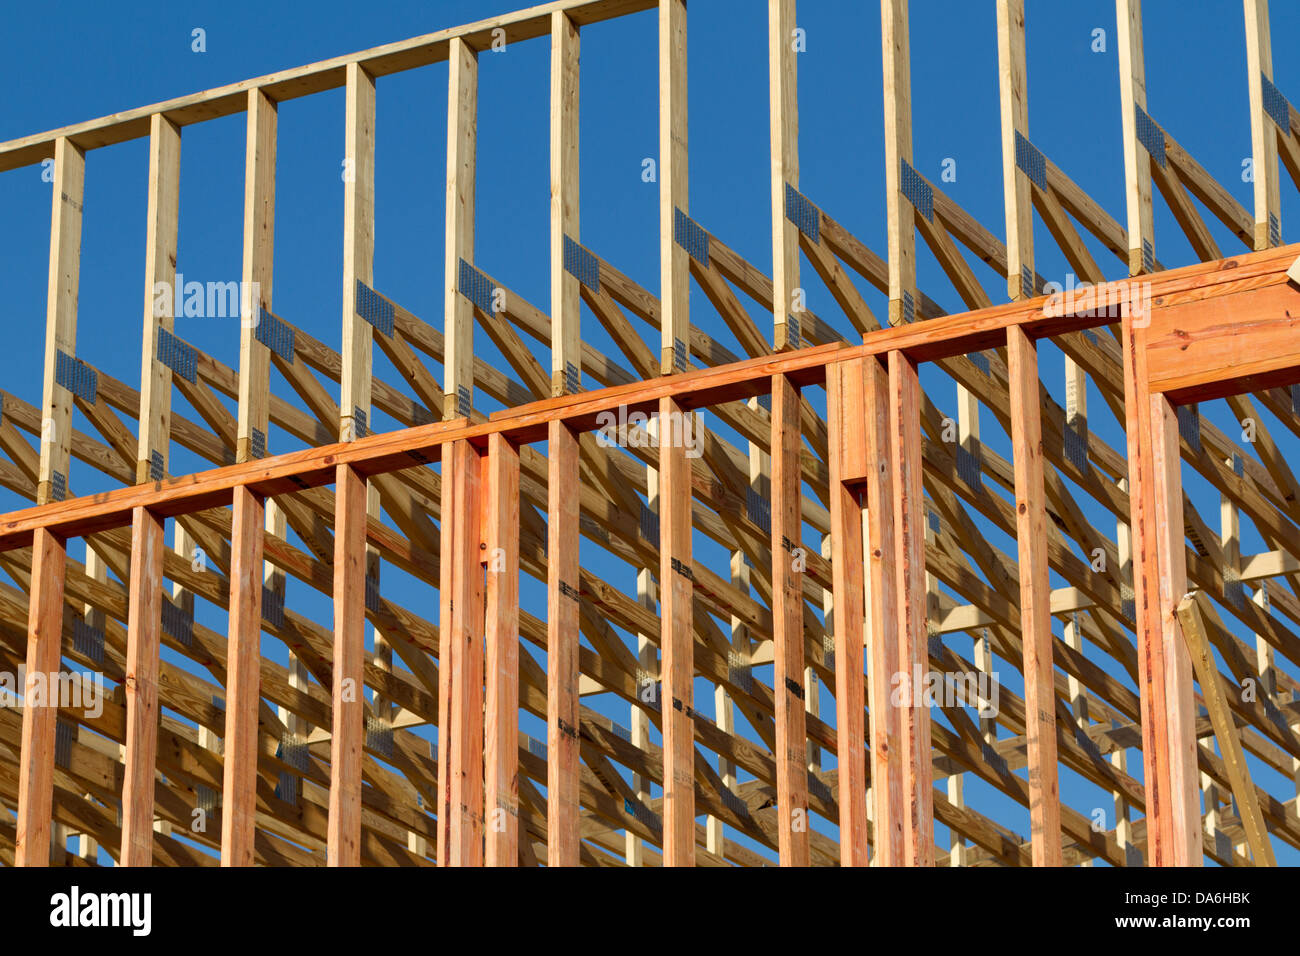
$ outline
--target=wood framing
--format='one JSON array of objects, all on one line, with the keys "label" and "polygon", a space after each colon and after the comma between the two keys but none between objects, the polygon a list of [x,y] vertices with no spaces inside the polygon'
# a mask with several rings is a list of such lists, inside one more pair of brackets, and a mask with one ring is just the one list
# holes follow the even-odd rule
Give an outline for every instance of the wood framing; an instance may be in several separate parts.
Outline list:
[{"label": "wood framing", "polygon": [[[717,216],[717,154],[689,152],[686,0],[556,0],[532,8],[0,144],[0,172],[40,163],[53,192],[44,341],[16,323],[12,339],[42,353],[40,395],[0,394],[0,484],[21,504],[0,517],[0,671],[106,684],[103,712],[43,701],[29,680],[23,713],[0,705],[1,834],[0,863],[25,865],[482,866],[980,866],[1277,865],[1300,851],[1294,804],[1300,757],[1300,477],[1300,245],[1283,245],[1278,159],[1300,180],[1300,117],[1274,82],[1267,3],[1244,2],[1253,213],[1148,114],[1140,0],[1115,4],[1120,121],[1110,129],[1126,209],[1116,219],[1028,136],[1026,3],[995,0],[1001,161],[1004,213],[990,230],[913,162],[912,35],[920,61],[941,24],[880,0],[883,129],[886,236],[850,224],[813,125],[800,138],[798,76],[815,10],[782,0],[722,14],[767,43],[768,169],[750,201],[773,262],[746,260],[753,235],[727,236],[744,217]],[[243,113],[245,142],[239,366],[188,343],[170,310],[180,251],[180,149],[183,127]],[[297,174],[276,142],[282,103],[336,88],[342,97],[341,258],[319,278],[343,284],[337,338],[272,308],[277,187]],[[399,302],[403,263],[377,241],[376,107],[385,76],[447,62],[446,220],[422,256],[442,257],[442,302]],[[589,190],[581,234],[579,138],[599,157],[609,128],[590,108],[580,124],[582,86],[606,85],[616,31],[590,27],[621,18],[655,42],[658,152],[628,189],[657,190],[658,287],[638,284],[656,269],[595,248],[617,196]],[[94,226],[95,150],[148,137],[140,153],[145,291],[140,382],[121,381],[77,338],[83,217]],[[511,162],[548,169],[545,201],[520,177],[492,184],[492,202],[550,203],[544,272],[475,245],[480,83],[495,96],[507,61],[549,92],[547,142],[511,133]],[[1154,185],[1198,260],[1168,266],[1155,258]],[[1082,304],[1035,272],[1036,258],[1089,283]],[[921,289],[917,231],[951,289]],[[1109,821],[1077,803],[1083,787],[1101,795]],[[495,56],[530,41],[539,61]],[[523,294],[547,275],[541,305]],[[280,244],[300,238],[281,214]]]},{"label": "wood framing", "polygon": [[[23,712],[14,866],[48,866],[50,861],[53,784],[53,763],[43,757],[54,752],[57,714],[57,704],[47,699],[38,704],[29,698]],[[66,544],[43,529],[34,536],[32,567],[33,582],[29,616],[26,660],[28,683],[25,693],[30,695],[38,683],[59,672],[61,661],[62,612],[66,554]]]},{"label": "wood framing", "polygon": [[259,671],[261,652],[264,502],[244,487],[235,492],[233,501],[232,550],[229,617],[230,625],[222,797],[222,866],[250,866],[253,862],[255,824],[259,707],[261,702]]}]

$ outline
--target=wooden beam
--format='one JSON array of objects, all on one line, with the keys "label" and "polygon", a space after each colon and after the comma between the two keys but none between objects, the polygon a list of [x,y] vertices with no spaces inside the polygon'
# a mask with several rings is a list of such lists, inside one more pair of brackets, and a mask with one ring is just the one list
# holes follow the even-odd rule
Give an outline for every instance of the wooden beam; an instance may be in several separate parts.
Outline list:
[{"label": "wooden beam", "polygon": [[278,111],[276,103],[260,90],[250,90],[248,94],[241,303],[240,368],[236,459],[242,461],[265,456],[268,445],[270,394],[270,349],[255,336],[261,321],[261,310],[271,311],[274,249],[275,185]]},{"label": "wooden beam", "polygon": [[1177,608],[1176,614],[1220,747],[1241,820],[1256,866],[1277,866],[1276,860],[1241,743],[1241,736],[1232,713],[1224,678],[1219,672],[1207,626],[1207,621],[1218,629],[1222,628],[1207,597],[1201,591],[1184,595]]},{"label": "wooden beam", "polygon": [[357,64],[372,76],[384,76],[448,60],[450,40],[460,38],[475,51],[489,49],[498,39],[510,44],[548,35],[552,10],[566,11],[575,23],[583,25],[600,22],[653,8],[657,0],[555,0],[547,3],[361,51],[184,96],[0,144],[0,172],[33,164],[54,155],[57,138],[68,137],[83,149],[98,148],[149,135],[149,118],[156,113],[165,113],[169,119],[181,126],[238,113],[245,108],[247,90],[261,87],[276,101],[288,100],[344,86],[347,67]]},{"label": "wooden beam", "polygon": [[774,344],[777,351],[801,347],[804,296],[795,294],[800,285],[799,229],[786,215],[786,187],[799,188],[797,53],[795,49],[796,0],[769,0],[769,94],[771,161],[771,198],[773,262]]},{"label": "wooden beam", "polygon": [[1119,62],[1123,147],[1125,174],[1129,271],[1132,276],[1151,272],[1154,268],[1154,223],[1151,157],[1137,137],[1137,108],[1146,111],[1146,101],[1141,0],[1117,0],[1117,46]]},{"label": "wooden beam", "polygon": [[1031,181],[1017,163],[1017,134],[1028,139],[1028,118],[1024,10],[1024,0],[997,0],[997,23],[1004,196],[1007,243],[1007,285],[1009,298],[1014,301],[1033,297],[1034,257]]},{"label": "wooden beam", "polygon": [[231,551],[229,621],[222,805],[222,866],[252,866],[254,861],[257,768],[259,749],[260,669],[260,643],[262,616],[264,502],[244,487],[234,493]]},{"label": "wooden beam", "polygon": [[668,374],[685,369],[690,341],[689,296],[690,287],[689,256],[685,248],[676,242],[676,215],[689,215],[687,59],[687,14],[685,0],[658,0],[659,69],[659,143],[661,298],[661,374]]},{"label": "wooden beam", "polygon": [[[1199,866],[1203,865],[1196,727],[1197,712],[1193,694],[1193,672],[1188,648],[1181,637],[1175,608],[1187,590],[1186,543],[1184,528],[1179,427],[1173,406],[1160,394],[1150,397],[1154,520],[1147,526],[1153,534],[1158,564],[1158,602],[1152,618],[1158,622],[1165,683],[1165,713],[1157,717],[1167,723],[1169,791],[1167,806],[1170,816],[1171,864],[1177,866]],[[1143,547],[1151,547],[1149,538]]]},{"label": "wooden beam", "polygon": [[582,362],[580,324],[580,285],[577,277],[566,269],[564,251],[566,237],[577,244],[580,237],[579,197],[579,134],[580,40],[578,27],[561,11],[554,11],[551,23],[550,123],[551,229],[551,395],[559,395],[579,390]]},{"label": "wooden beam", "polygon": [[[368,432],[371,396],[372,327],[357,314],[358,281],[373,287],[374,233],[374,197],[376,110],[375,77],[358,63],[351,63],[346,67],[345,98],[344,186],[341,395],[340,402],[340,441],[350,441]],[[366,419],[359,421],[358,409]]]},{"label": "wooden beam", "polygon": [[79,284],[81,233],[84,196],[85,157],[82,151],[65,138],[59,138],[54,146],[53,191],[44,361],[40,456],[37,495],[37,505],[64,498],[68,493],[73,397],[68,389],[55,382],[59,351],[75,356]]},{"label": "wooden beam", "polygon": [[[865,369],[868,359],[830,365],[827,374],[827,419],[830,447],[831,556],[833,585],[836,723],[841,866],[865,866],[868,861],[867,790],[864,713],[866,702],[863,651],[865,640],[862,483],[871,469],[869,446],[865,443],[867,407]],[[884,778],[875,778],[875,786],[881,786]]]},{"label": "wooden beam", "polygon": [[802,540],[802,486],[799,459],[802,446],[799,392],[787,377],[772,376],[771,451],[772,458],[771,503],[774,676],[778,825],[780,857],[782,866],[807,866],[809,862],[809,819],[807,781],[807,727],[804,680],[803,571],[808,563]]},{"label": "wooden beam", "polygon": [[483,861],[483,694],[484,662],[483,658],[484,584],[481,548],[482,501],[479,493],[483,467],[478,453],[466,440],[453,443],[443,456],[441,516],[441,627],[439,649],[439,747],[438,862],[440,866],[481,866]]},{"label": "wooden beam", "polygon": [[327,856],[329,866],[360,866],[362,763],[364,735],[363,659],[364,655],[365,605],[366,480],[356,469],[341,463],[336,468],[333,602],[334,606],[334,641],[329,806]]},{"label": "wooden beam", "polygon": [[519,540],[520,530],[519,449],[502,435],[490,437],[483,481],[485,498],[484,529],[487,562],[485,627],[487,664],[486,671],[485,742],[486,842],[485,863],[489,866],[516,866],[518,861],[519,820],[518,739],[519,701]]},{"label": "wooden beam", "polygon": [[473,353],[474,319],[472,302],[459,292],[459,261],[474,263],[476,168],[477,93],[478,64],[477,53],[460,39],[452,39],[450,48],[449,63],[446,197],[446,273],[445,303],[444,418],[467,416],[473,400]]},{"label": "wooden beam", "polygon": [[[893,569],[897,596],[899,672],[908,683],[928,670],[921,434],[920,425],[921,392],[916,364],[897,350],[888,354],[890,458],[894,532]],[[902,786],[905,818],[903,865],[931,867],[934,863],[933,824],[933,795],[929,707],[914,694],[900,714]]]},{"label": "wooden beam", "polygon": [[[1232,296],[1199,301],[1171,303],[1168,307],[1149,309],[1149,326],[1145,331],[1150,390],[1165,393],[1178,404],[1198,402],[1300,381],[1300,290],[1287,283],[1246,290]],[[1249,333],[1242,332],[1249,315]]]},{"label": "wooden beam", "polygon": [[695,866],[694,722],[693,697],[694,662],[693,627],[694,571],[692,540],[692,504],[691,473],[687,456],[687,442],[698,440],[692,415],[667,397],[658,404],[659,475],[661,667],[660,713],[662,717],[664,810],[663,866]]},{"label": "wooden beam", "polygon": [[154,792],[159,716],[158,681],[161,629],[162,571],[165,547],[163,519],[145,507],[136,507],[133,513],[130,564],[127,653],[125,673],[127,716],[125,751],[125,776],[122,799],[122,829],[120,862],[121,866],[151,866],[153,861]]},{"label": "wooden beam", "polygon": [[900,673],[899,596],[896,568],[895,495],[894,491],[896,443],[891,433],[891,393],[888,373],[880,360],[872,356],[863,362],[864,387],[863,445],[873,465],[866,472],[866,545],[864,558],[867,596],[868,702],[870,717],[871,775],[875,864],[881,866],[903,866],[908,813],[903,768],[903,711],[891,698],[896,686],[894,676]]},{"label": "wooden beam", "polygon": [[[888,321],[891,326],[902,326],[909,314],[918,318],[920,301],[916,285],[916,249],[915,210],[910,200],[901,191],[902,163],[912,164],[910,77],[910,50],[908,28],[908,0],[881,0],[884,85],[884,136],[886,156],[886,198],[888,257]],[[905,306],[907,299],[912,303],[910,309]]]},{"label": "wooden beam", "polygon": [[579,816],[579,591],[579,497],[574,492],[578,485],[578,435],[558,421],[548,429],[547,658],[548,759],[547,764],[547,842],[549,866],[578,866],[580,855]]},{"label": "wooden beam", "polygon": [[1060,805],[1057,763],[1055,674],[1052,656],[1053,635],[1050,602],[1049,564],[1037,347],[1019,328],[1008,330],[1008,350],[1020,585],[1020,612],[1025,690],[1025,719],[1028,748],[1032,850],[1034,866],[1061,866],[1062,860]]},{"label": "wooden beam", "polygon": [[160,329],[173,332],[179,211],[180,129],[159,113],[151,118],[145,285],[140,406],[136,480],[140,483],[151,480],[154,453],[159,455],[162,473],[166,474],[169,452],[172,369],[158,359],[158,341]]},{"label": "wooden beam", "polygon": [[1190,804],[1198,802],[1195,737],[1191,731],[1192,709],[1190,660],[1176,633],[1173,592],[1186,586],[1177,426],[1173,408],[1165,397],[1148,392],[1148,332],[1139,305],[1125,308],[1123,340],[1126,420],[1129,452],[1129,474],[1141,714],[1148,831],[1149,863],[1154,866],[1200,864],[1199,812],[1190,812]]},{"label": "wooden beam", "polygon": [[[1278,167],[1278,138],[1280,131],[1264,107],[1263,79],[1272,81],[1273,75],[1268,0],[1244,0],[1245,25],[1251,129],[1254,212],[1254,248],[1259,251],[1280,244],[1280,175]],[[1273,239],[1274,233],[1279,237],[1277,243]]]},{"label": "wooden beam", "polygon": [[[36,533],[33,548],[27,643],[25,700],[22,715],[22,729],[14,866],[49,866],[50,860],[54,762],[58,705],[56,677],[60,671],[66,543],[42,529]],[[32,692],[35,681],[44,686],[44,699],[37,703]]]}]

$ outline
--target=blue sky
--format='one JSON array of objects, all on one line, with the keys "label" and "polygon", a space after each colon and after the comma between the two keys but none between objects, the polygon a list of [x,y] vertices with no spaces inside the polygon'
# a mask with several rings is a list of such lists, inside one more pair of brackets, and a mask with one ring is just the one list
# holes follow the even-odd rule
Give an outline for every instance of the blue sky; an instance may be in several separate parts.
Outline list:
[{"label": "blue sky", "polygon": [[[506,10],[506,0],[453,0],[354,5],[329,0],[313,5],[235,2],[7,4],[0,12],[0,56],[13,94],[0,117],[2,141],[487,17]],[[756,0],[694,0],[689,17],[691,215],[769,275],[771,267],[766,3]],[[658,150],[655,14],[649,11],[582,31],[581,241],[652,292],[658,289],[658,185],[642,181],[642,162]],[[873,2],[803,0],[798,22],[807,34],[807,51],[799,56],[801,190],[880,255],[886,254],[879,11]],[[480,267],[545,311],[548,307],[548,43],[538,39],[480,58],[476,261]],[[937,184],[945,159],[955,160],[957,179],[942,188],[991,232],[1004,235],[994,3],[914,0],[911,13],[914,166]],[[1066,3],[1028,0],[1029,138],[1118,221],[1125,222],[1114,4],[1100,0]],[[375,287],[434,325],[441,327],[447,66],[439,64],[378,81]],[[1252,188],[1240,175],[1250,148],[1243,18],[1237,0],[1150,0],[1144,12],[1148,112],[1249,210]],[[274,311],[334,348],[339,344],[344,96],[337,90],[284,103],[280,107]],[[143,139],[92,152],[88,160],[77,354],[130,385],[138,385],[148,141]],[[179,270],[201,281],[240,277],[245,119],[242,114],[186,128],[183,133]],[[31,167],[0,174],[0,253],[9,305],[7,345],[0,357],[0,388],[39,403],[51,186]],[[176,334],[236,368],[239,325],[231,319],[180,319]],[[1196,258],[1158,198],[1155,250],[1166,266]],[[967,796],[1005,825],[1027,835],[1028,813],[970,782]],[[395,574],[384,594],[437,620],[436,594]],[[963,305],[928,254],[921,254],[920,286],[948,310]],[[1040,222],[1036,229],[1038,272],[1061,282],[1069,269]],[[810,308],[850,334],[833,300],[806,266]],[[1271,31],[1278,51],[1295,35],[1300,7],[1274,2]],[[1083,813],[1109,799],[1066,772],[1062,795]],[[725,327],[699,291],[692,294],[693,321],[736,349]],[[329,601],[291,580],[290,604],[328,623]],[[1123,436],[1094,391],[1092,429],[1123,453]],[[1063,405],[1060,352],[1044,346],[1041,374]],[[936,403],[954,414],[952,381],[929,370],[924,381]],[[76,464],[70,482],[79,493],[102,490],[110,479]],[[1212,522],[1218,499],[1185,470],[1189,493]],[[1300,89],[1296,68],[1280,56],[1273,78],[1284,93]],[[583,336],[612,355],[619,355],[590,314],[583,315]],[[1295,189],[1283,185],[1283,239],[1294,239]],[[531,581],[524,584],[524,607],[544,615],[544,592]],[[1005,281],[976,264],[994,302],[1005,300]],[[1119,261],[1093,243],[1094,257],[1111,278],[1124,273]],[[634,590],[634,571],[611,560],[610,581]],[[1009,445],[986,414],[988,447],[1009,457]],[[1113,538],[1114,520],[1085,500],[1084,511]],[[172,471],[197,470],[199,461],[174,448]],[[725,573],[725,555],[701,543],[700,558]],[[1239,241],[1210,224],[1225,255],[1242,250]],[[626,706],[593,699],[592,704],[626,724]],[[1266,550],[1252,528],[1245,528],[1245,552]],[[1276,795],[1290,796],[1274,773],[1258,770]],[[877,317],[885,314],[884,297],[862,287]],[[272,432],[271,450],[288,450],[293,439]],[[697,704],[711,713],[712,693],[701,683]],[[219,628],[225,615],[208,607],[200,618]],[[19,497],[0,491],[0,508],[21,507]],[[192,50],[194,29],[205,31],[206,52]],[[1232,433],[1222,408],[1204,412]],[[771,317],[752,309],[760,328],[770,333]],[[1097,28],[1105,31],[1105,52],[1093,52]],[[269,637],[263,644],[278,659],[283,649]],[[377,356],[376,374],[397,379]],[[1015,541],[991,534],[1012,555]],[[585,542],[584,561],[603,554]],[[476,348],[494,354],[480,330]],[[969,638],[952,644],[969,658]]]}]

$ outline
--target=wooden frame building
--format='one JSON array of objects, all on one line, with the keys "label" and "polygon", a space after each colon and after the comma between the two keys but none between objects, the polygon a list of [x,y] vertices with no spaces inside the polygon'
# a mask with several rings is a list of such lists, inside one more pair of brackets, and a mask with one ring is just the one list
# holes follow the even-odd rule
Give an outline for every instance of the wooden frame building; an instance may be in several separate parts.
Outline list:
[{"label": "wooden frame building", "polygon": [[[1243,208],[1147,112],[1140,0],[1116,0],[1127,210],[1114,219],[1029,139],[1023,0],[996,0],[1006,240],[978,222],[912,165],[908,0],[881,0],[888,246],[877,253],[800,189],[795,0],[769,0],[772,274],[745,260],[689,212],[686,0],[557,0],[526,10],[1,144],[0,172],[52,160],[54,184],[41,404],[3,394],[0,483],[34,503],[0,520],[0,670],[27,673],[26,706],[0,709],[0,861],[10,865],[1062,865],[1274,865],[1278,848],[1300,849],[1300,481],[1278,444],[1300,436],[1300,247],[1281,244],[1280,176],[1300,181],[1300,118],[1272,81],[1267,0],[1244,0],[1255,209]],[[237,370],[193,347],[145,300],[140,384],[116,381],[75,347],[87,156],[129,139],[149,139],[146,290],[176,279],[180,154],[184,127],[243,112],[247,125],[242,277],[246,286]],[[644,289],[579,237],[579,51],[584,27],[653,10],[658,14],[660,291]],[[550,43],[550,314],[481,269],[474,243],[478,75],[493,44]],[[443,321],[414,314],[375,286],[375,107],[388,74],[448,62],[445,294]],[[341,87],[346,105],[341,336],[336,349],[278,315],[272,295],[278,104]],[[1074,300],[1035,271],[1035,212],[1089,293]],[[34,695],[41,674],[72,685],[91,672],[113,686],[100,714]],[[1201,261],[1175,266],[1155,258],[1153,183]],[[918,233],[966,306],[948,315],[917,286]],[[980,701],[897,699],[935,673],[984,687]],[[1087,427],[1090,392],[1124,427],[1128,447],[1113,447]],[[402,607],[385,587],[385,564],[429,586],[425,604]],[[1182,489],[1188,473],[1222,496],[1219,519],[1199,514]],[[332,621],[294,611],[289,583],[332,600]],[[1197,404],[1226,401],[1250,440],[1202,419]],[[622,353],[605,355],[581,337],[583,317],[597,320]],[[1063,779],[1106,796],[1106,812],[1070,805]],[[800,284],[824,283],[838,313],[813,315]],[[521,575],[545,583],[545,614],[520,606]],[[954,416],[921,383],[933,373],[955,383]],[[103,488],[70,488],[73,459],[102,471]],[[227,634],[202,626],[194,612],[204,602],[229,613]],[[193,475],[168,470],[176,446],[212,464]],[[272,425],[303,443],[299,451],[268,453]],[[1204,216],[1223,222],[1243,248],[1221,250]],[[1005,303],[990,298],[975,269],[1007,279]],[[1042,347],[1065,354],[1063,384],[1039,362]],[[484,333],[510,366],[494,367],[474,351]],[[1267,549],[1243,554],[1240,521],[1256,528]],[[378,347],[401,377],[383,381],[371,361]],[[887,297],[887,315],[870,310],[863,287]],[[1010,439],[1009,459],[986,440],[996,427]],[[172,412],[173,388],[203,420]],[[372,431],[376,409],[403,427]]]}]

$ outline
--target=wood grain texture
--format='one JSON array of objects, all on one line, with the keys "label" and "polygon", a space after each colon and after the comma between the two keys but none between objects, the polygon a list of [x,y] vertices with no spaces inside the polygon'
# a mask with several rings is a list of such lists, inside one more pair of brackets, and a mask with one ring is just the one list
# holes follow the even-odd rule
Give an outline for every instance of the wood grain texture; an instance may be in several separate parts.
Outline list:
[{"label": "wood grain texture", "polygon": [[862,491],[857,458],[863,466],[869,453],[863,438],[867,433],[864,418],[867,413],[864,364],[871,359],[829,366],[827,376],[827,422],[830,439],[831,554],[833,582],[836,724],[841,866],[862,866],[868,863],[868,837],[866,760],[864,644],[865,634]]},{"label": "wood grain texture", "polygon": [[360,866],[362,765],[364,738],[363,658],[364,654],[365,603],[366,480],[355,469],[342,464],[337,467],[335,481],[335,540],[333,585],[334,615],[331,760],[328,829],[328,865],[333,866]]},{"label": "wood grain texture", "polygon": [[664,837],[664,866],[695,866],[694,722],[693,697],[694,655],[693,619],[694,571],[692,540],[692,492],[685,431],[691,416],[670,399],[662,399],[658,411],[659,472],[661,668],[660,708],[663,735]]},{"label": "wood grain texture", "polygon": [[780,857],[782,866],[807,866],[809,862],[809,826],[804,665],[803,574],[807,561],[802,538],[802,502],[799,454],[802,446],[798,391],[786,376],[772,377],[772,411],[771,542],[773,589],[774,696],[775,700],[778,826]]},{"label": "wood grain texture", "polygon": [[486,662],[485,751],[486,836],[485,863],[489,866],[516,866],[518,861],[519,821],[519,764],[518,747],[519,695],[519,537],[520,533],[519,450],[502,435],[493,435],[484,462],[484,536],[487,567],[485,598]]},{"label": "wood grain texture", "polygon": [[235,491],[232,526],[229,614],[229,639],[222,803],[222,844],[221,861],[223,866],[252,866],[254,848],[259,727],[263,565],[263,527],[266,513],[263,501],[245,488]]},{"label": "wood grain texture", "polygon": [[[19,754],[17,825],[14,840],[14,865],[46,867],[50,861],[54,763],[50,757],[55,751],[57,701],[49,701],[47,688],[46,699],[38,706],[28,692],[22,714],[21,746]],[[42,529],[35,534],[32,562],[32,589],[29,606],[26,664],[29,688],[35,674],[49,688],[49,675],[57,675],[60,669],[66,553],[66,544]]]},{"label": "wood grain texture", "polygon": [[1023,657],[1024,691],[1029,768],[1032,849],[1034,866],[1061,866],[1062,858],[1059,785],[1057,766],[1057,736],[1047,528],[1037,349],[1021,329],[1008,330],[1008,353],[1020,585],[1020,614]]},{"label": "wood grain texture", "polygon": [[[929,662],[926,623],[925,551],[920,414],[921,393],[916,365],[899,351],[888,353],[890,455],[894,534],[893,571],[896,577],[900,671],[906,681],[927,671]],[[902,753],[903,798],[905,810],[904,866],[933,866],[934,860],[930,714],[925,701],[913,698],[900,714]]]},{"label": "wood grain texture", "polygon": [[151,866],[153,862],[154,798],[159,716],[158,683],[161,628],[162,573],[165,545],[163,519],[144,507],[134,509],[132,525],[126,672],[126,770],[122,798],[122,830],[120,863],[124,866]]}]

